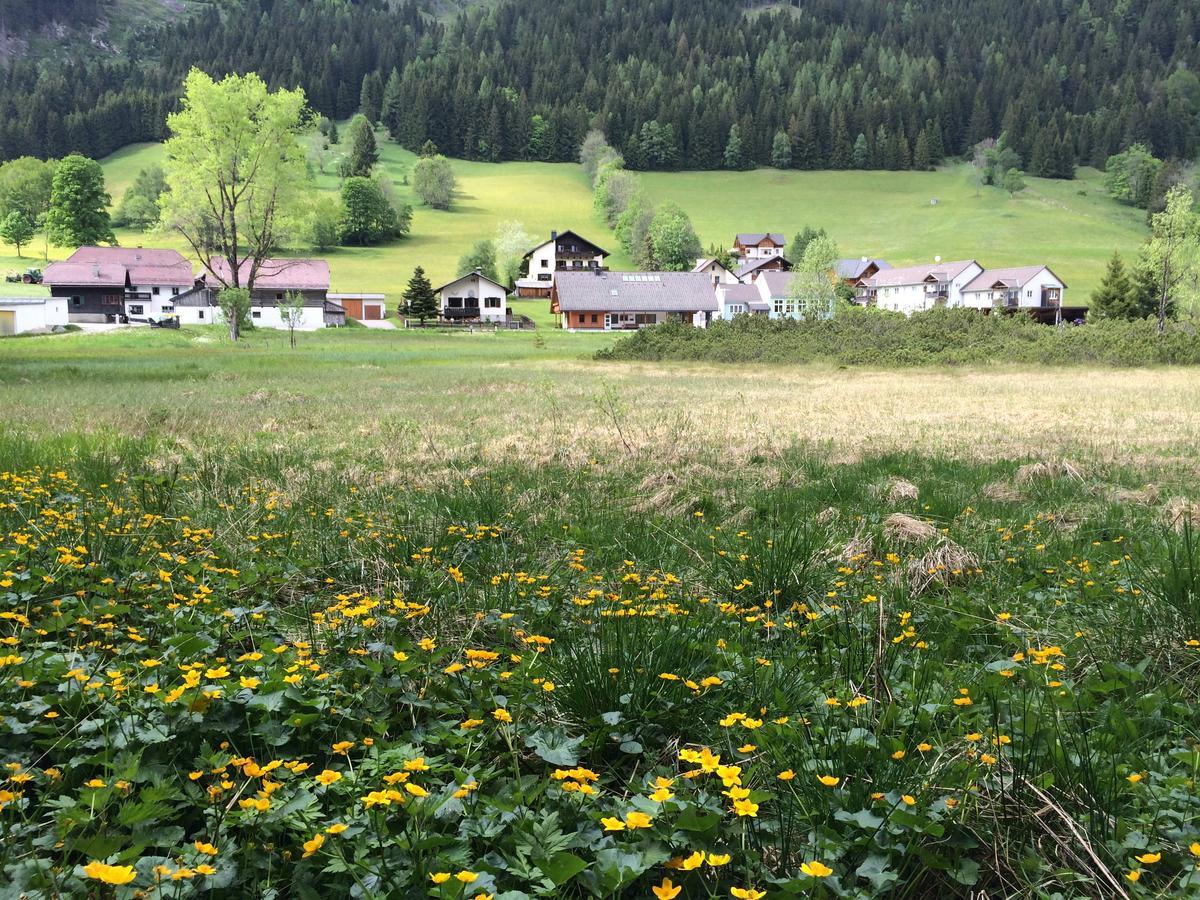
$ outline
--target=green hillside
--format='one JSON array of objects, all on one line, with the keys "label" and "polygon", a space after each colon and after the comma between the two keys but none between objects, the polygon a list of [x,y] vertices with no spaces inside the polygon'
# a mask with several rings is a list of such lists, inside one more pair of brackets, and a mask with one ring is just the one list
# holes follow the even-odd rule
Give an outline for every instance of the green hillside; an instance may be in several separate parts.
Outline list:
[{"label": "green hillside", "polygon": [[[1114,248],[1133,256],[1146,233],[1142,213],[1108,199],[1094,170],[1081,170],[1080,178],[1070,182],[1029,178],[1027,190],[1014,198],[994,188],[975,188],[971,167],[960,165],[929,172],[810,172],[788,171],[645,173],[642,181],[654,202],[675,201],[690,214],[704,244],[730,242],[736,231],[777,230],[790,235],[805,225],[825,226],[847,256],[874,255],[898,264],[973,256],[989,266],[1045,261],[1070,285],[1069,300],[1084,303]],[[381,142],[382,164],[394,181],[398,196],[414,204],[413,231],[408,238],[383,247],[339,249],[328,253],[336,290],[366,290],[398,295],[415,265],[424,266],[436,284],[454,276],[457,261],[476,239],[493,236],[498,222],[516,218],[538,239],[555,229],[573,228],[611,250],[613,268],[632,268],[613,234],[593,210],[588,184],[580,167],[572,164],[452,162],[459,179],[459,194],[452,211],[439,211],[420,206],[404,182],[415,156],[391,142]],[[117,200],[141,168],[161,158],[160,144],[130,146],[103,160],[110,193]],[[120,232],[123,243],[185,247],[171,235]],[[330,154],[315,181],[316,190],[334,192],[338,189],[335,154]],[[23,267],[10,248],[0,246],[0,269]],[[69,251],[51,247],[51,257],[62,257]],[[27,254],[41,252],[37,241]]]}]

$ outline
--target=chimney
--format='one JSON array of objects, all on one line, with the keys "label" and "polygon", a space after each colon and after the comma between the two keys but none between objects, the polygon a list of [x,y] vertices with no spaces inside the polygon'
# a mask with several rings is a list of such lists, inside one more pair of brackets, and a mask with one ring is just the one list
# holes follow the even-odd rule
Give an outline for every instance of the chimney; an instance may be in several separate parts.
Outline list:
[{"label": "chimney", "polygon": [[93,277],[98,279],[100,276],[100,263],[93,263],[92,271]]},{"label": "chimney", "polygon": [[134,258],[136,263],[141,261],[141,255],[140,253],[136,253]]},{"label": "chimney", "polygon": [[550,231],[550,241],[556,241],[559,233],[555,230]]},{"label": "chimney", "polygon": [[861,262],[866,263],[867,263],[869,259],[869,258],[865,255],[861,257]]}]

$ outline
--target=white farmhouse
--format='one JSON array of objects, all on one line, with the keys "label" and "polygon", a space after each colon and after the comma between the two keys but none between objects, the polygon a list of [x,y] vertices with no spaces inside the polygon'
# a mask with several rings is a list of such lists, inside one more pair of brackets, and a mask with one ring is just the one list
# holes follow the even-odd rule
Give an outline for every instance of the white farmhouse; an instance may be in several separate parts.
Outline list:
[{"label": "white farmhouse", "polygon": [[503,285],[476,270],[460,277],[436,289],[439,300],[439,317],[446,321],[497,323],[505,322],[508,317],[508,311],[506,306],[507,290]]},{"label": "white farmhouse", "polygon": [[1054,309],[1062,306],[1066,285],[1046,266],[986,269],[963,288],[963,306],[981,309],[1006,309],[1043,308]]},{"label": "white farmhouse", "polygon": [[39,297],[35,298],[13,297],[0,297],[0,336],[8,336],[26,333],[50,332],[57,327],[68,325],[68,316],[67,299],[62,297]]},{"label": "white farmhouse", "polygon": [[72,322],[102,322],[159,320],[175,313],[175,298],[191,289],[195,282],[192,266],[178,251],[167,249],[84,246],[78,249],[66,260],[49,265],[45,270],[44,281],[54,297],[67,299],[69,316]]},{"label": "white farmhouse", "polygon": [[963,305],[963,289],[985,270],[976,260],[944,262],[939,260],[929,264],[880,270],[857,283],[860,302],[883,309],[902,312],[906,315],[938,307],[957,307]]},{"label": "white farmhouse", "polygon": [[592,270],[603,269],[604,259],[610,253],[570,230],[562,232],[552,231],[549,239],[527,252],[522,259],[527,273],[516,281],[517,296],[524,298],[550,298],[556,273],[562,271]]}]

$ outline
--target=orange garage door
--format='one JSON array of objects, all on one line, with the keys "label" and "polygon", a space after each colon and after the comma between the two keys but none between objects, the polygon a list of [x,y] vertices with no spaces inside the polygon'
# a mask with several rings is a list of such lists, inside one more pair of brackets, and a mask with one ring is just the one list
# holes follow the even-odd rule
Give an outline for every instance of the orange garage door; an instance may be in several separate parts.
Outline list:
[{"label": "orange garage door", "polygon": [[347,317],[360,320],[362,319],[363,303],[361,299],[343,299],[337,302],[345,309]]},{"label": "orange garage door", "polygon": [[382,319],[382,304],[367,302],[362,304],[364,313],[364,318],[368,320],[377,320]]}]

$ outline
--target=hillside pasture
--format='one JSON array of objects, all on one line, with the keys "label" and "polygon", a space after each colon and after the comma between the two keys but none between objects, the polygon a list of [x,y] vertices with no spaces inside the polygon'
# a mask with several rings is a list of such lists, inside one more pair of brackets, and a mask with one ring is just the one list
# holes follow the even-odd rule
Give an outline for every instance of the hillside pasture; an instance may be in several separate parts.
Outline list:
[{"label": "hillside pasture", "polygon": [[[807,224],[828,229],[845,256],[876,255],[900,265],[934,259],[976,258],[989,267],[1045,261],[1068,283],[1068,301],[1083,305],[1100,278],[1105,260],[1117,249],[1131,259],[1147,233],[1141,212],[1112,201],[1103,190],[1098,172],[1084,169],[1073,182],[1028,178],[1028,190],[1012,198],[998,189],[976,186],[973,168],[954,164],[931,172],[811,172],[787,171],[642,173],[644,186],[654,202],[676,202],[690,214],[704,246],[728,245],[737,231],[778,230],[790,236]],[[455,205],[446,212],[422,206],[405,182],[417,157],[380,135],[381,165],[393,181],[398,198],[415,206],[410,236],[380,247],[329,250],[334,290],[383,292],[397,297],[415,266],[422,265],[436,285],[455,277],[457,260],[479,239],[494,237],[498,223],[516,219],[537,240],[545,240],[551,230],[574,229],[612,252],[608,265],[621,271],[633,268],[615,236],[594,210],[589,186],[580,166],[570,164],[451,162],[460,183]],[[115,204],[141,168],[161,160],[162,145],[143,144],[126,147],[103,161],[109,190]],[[337,161],[346,144],[322,150],[317,135],[306,137],[314,167],[314,190],[331,195],[338,190]],[[186,247],[176,235],[119,231],[121,244]],[[0,245],[0,271],[23,266],[11,247]],[[51,248],[50,258],[62,258],[74,248]],[[25,255],[42,253],[40,237]]]}]

